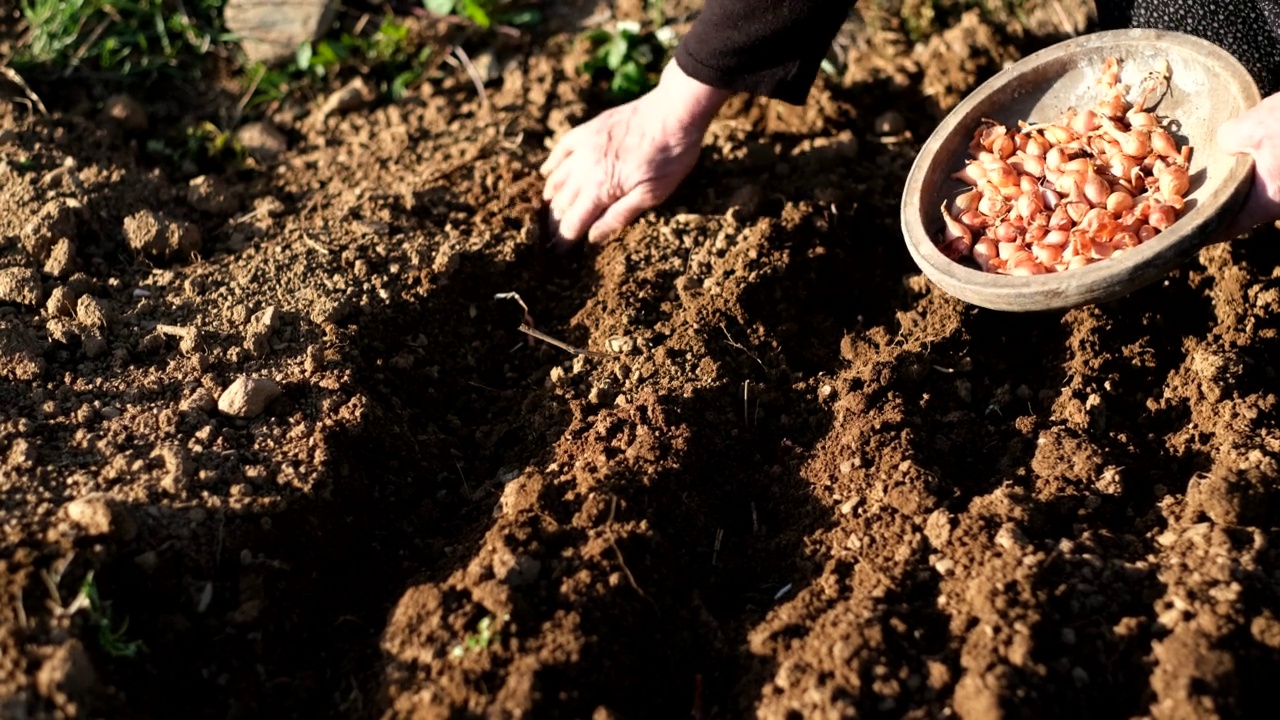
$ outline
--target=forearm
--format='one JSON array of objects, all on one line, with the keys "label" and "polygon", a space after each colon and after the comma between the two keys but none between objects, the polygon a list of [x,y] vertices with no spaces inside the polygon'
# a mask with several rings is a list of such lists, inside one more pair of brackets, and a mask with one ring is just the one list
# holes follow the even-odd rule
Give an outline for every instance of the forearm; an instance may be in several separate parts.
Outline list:
[{"label": "forearm", "polygon": [[730,91],[758,94],[799,105],[804,102],[827,50],[856,0],[707,0],[701,14],[676,50],[675,61],[686,75],[706,85]]}]

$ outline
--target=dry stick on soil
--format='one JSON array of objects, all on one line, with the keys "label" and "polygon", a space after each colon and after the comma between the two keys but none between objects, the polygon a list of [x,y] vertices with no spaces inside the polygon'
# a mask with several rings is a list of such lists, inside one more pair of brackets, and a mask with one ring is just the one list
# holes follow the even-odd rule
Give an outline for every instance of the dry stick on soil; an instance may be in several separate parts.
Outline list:
[{"label": "dry stick on soil", "polygon": [[17,86],[22,90],[28,99],[42,115],[48,115],[48,112],[41,100],[31,89],[24,79],[15,71],[6,65],[0,65],[0,74]]},{"label": "dry stick on soil", "polygon": [[617,545],[613,532],[613,522],[617,504],[617,499],[615,496],[612,500],[610,514],[606,522],[606,533],[608,534],[610,545],[616,554],[620,565],[631,586],[639,595],[647,600],[657,609],[657,603],[651,598],[640,588],[631,572],[627,566],[620,550]]},{"label": "dry stick on soil", "polygon": [[518,329],[528,335],[576,355],[605,359],[615,357],[612,354],[575,347],[532,328],[522,322]]},{"label": "dry stick on soil", "polygon": [[461,62],[464,68],[474,85],[477,91],[481,101],[482,107],[486,113],[490,110],[490,106],[487,96],[483,81],[468,55],[462,47],[454,45],[452,50]]},{"label": "dry stick on soil", "polygon": [[740,350],[760,365],[762,369],[767,370],[762,361],[755,355],[742,345],[735,341],[722,323],[720,327],[724,333],[730,345]]}]

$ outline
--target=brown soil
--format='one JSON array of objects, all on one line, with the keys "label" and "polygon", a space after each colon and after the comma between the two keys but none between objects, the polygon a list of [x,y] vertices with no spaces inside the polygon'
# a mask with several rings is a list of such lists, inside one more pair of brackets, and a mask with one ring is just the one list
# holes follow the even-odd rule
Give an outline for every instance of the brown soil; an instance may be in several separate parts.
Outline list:
[{"label": "brown soil", "polygon": [[[311,120],[277,117],[288,146],[273,165],[200,179],[155,162],[92,109],[33,119],[15,105],[0,125],[0,347],[0,714],[5,717],[258,718],[494,718],[1237,717],[1261,714],[1280,664],[1280,577],[1276,522],[1280,420],[1272,361],[1280,351],[1276,233],[1208,250],[1160,283],[1109,305],[1030,316],[972,309],[930,286],[909,262],[896,224],[900,190],[916,148],[945,110],[1003,62],[1060,36],[1060,2],[1044,28],[981,24],[976,15],[914,48],[897,32],[855,36],[846,77],[821,80],[806,108],[737,101],[714,125],[702,163],[676,197],[613,243],[557,255],[545,249],[536,170],[552,134],[592,113],[567,32],[514,58],[481,107],[466,76],[403,101]],[[74,598],[89,571],[116,627],[145,648],[118,658]],[[604,355],[574,356],[518,332],[525,312],[506,293],[518,293],[541,331]],[[878,115],[900,112],[906,134],[876,136]],[[247,385],[236,403],[221,394],[241,376],[274,381]]]}]

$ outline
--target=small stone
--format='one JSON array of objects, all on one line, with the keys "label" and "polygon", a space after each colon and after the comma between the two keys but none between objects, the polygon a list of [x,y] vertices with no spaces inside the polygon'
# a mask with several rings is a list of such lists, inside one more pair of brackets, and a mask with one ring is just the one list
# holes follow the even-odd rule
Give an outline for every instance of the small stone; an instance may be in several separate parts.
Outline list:
[{"label": "small stone", "polygon": [[265,121],[255,121],[242,126],[235,132],[235,140],[249,155],[260,162],[270,164],[277,160],[288,148],[287,137],[273,125]]},{"label": "small stone", "polygon": [[75,245],[69,238],[64,237],[57,240],[52,247],[43,268],[45,274],[55,277],[66,277],[76,270],[77,260]]},{"label": "small stone", "polygon": [[150,210],[140,210],[124,220],[123,231],[129,247],[140,254],[163,259],[179,259],[188,258],[200,249],[202,242],[201,234],[198,227],[184,221],[173,220]]},{"label": "small stone", "polygon": [[873,126],[874,132],[878,135],[884,136],[901,135],[906,129],[906,124],[905,119],[902,114],[896,111],[890,110],[877,116],[873,122]]},{"label": "small stone", "polygon": [[265,2],[261,0],[228,0],[223,11],[223,20],[228,30],[240,37],[241,47],[250,63],[261,62],[270,65],[294,58],[298,48],[302,43],[316,40],[327,30],[337,6],[337,0],[292,0],[288,2]]},{"label": "small stone", "polygon": [[147,114],[142,105],[134,98],[126,94],[117,94],[108,97],[104,103],[102,115],[105,120],[116,124],[126,131],[137,132],[146,130],[149,124]]},{"label": "small stone", "polygon": [[267,378],[258,378],[240,377],[223,392],[218,401],[218,410],[226,415],[239,418],[253,418],[263,413],[269,403],[281,395],[283,391],[275,381]]},{"label": "small stone", "polygon": [[7,302],[21,305],[34,306],[40,305],[43,299],[43,293],[39,274],[29,268],[21,267],[9,267],[0,269],[0,303]]},{"label": "small stone", "polygon": [[192,179],[188,184],[187,195],[188,203],[198,211],[219,215],[231,215],[237,212],[240,206],[238,199],[221,178],[208,175],[203,175]]},{"label": "small stone", "polygon": [[612,336],[607,341],[607,345],[610,351],[615,354],[624,354],[630,352],[634,346],[634,342],[630,337],[624,336]]}]

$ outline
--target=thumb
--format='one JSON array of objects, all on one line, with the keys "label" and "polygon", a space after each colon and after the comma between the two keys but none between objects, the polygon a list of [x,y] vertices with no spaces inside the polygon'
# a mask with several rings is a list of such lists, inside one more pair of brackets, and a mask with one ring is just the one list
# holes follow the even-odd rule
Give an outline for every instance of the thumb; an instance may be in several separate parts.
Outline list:
[{"label": "thumb", "polygon": [[1262,125],[1250,112],[1246,114],[1233,118],[1222,124],[1217,131],[1216,142],[1221,150],[1230,154],[1248,153],[1256,150],[1260,143],[1262,136]]},{"label": "thumb", "polygon": [[1252,152],[1258,149],[1266,137],[1275,132],[1276,117],[1280,110],[1280,94],[1267,97],[1256,106],[1222,124],[1217,133],[1217,143],[1223,151],[1233,154]]},{"label": "thumb", "polygon": [[602,241],[613,237],[647,210],[661,202],[662,198],[657,198],[649,187],[642,185],[635,188],[613,204],[597,219],[588,232],[588,241],[593,243]]}]

